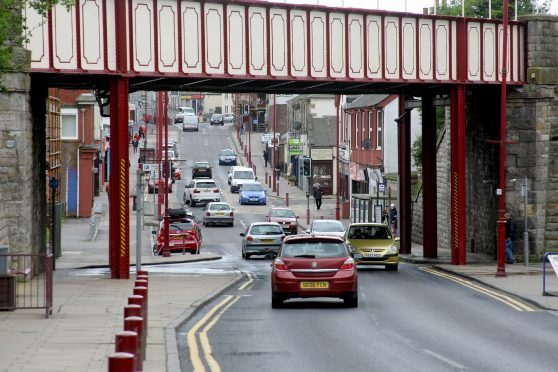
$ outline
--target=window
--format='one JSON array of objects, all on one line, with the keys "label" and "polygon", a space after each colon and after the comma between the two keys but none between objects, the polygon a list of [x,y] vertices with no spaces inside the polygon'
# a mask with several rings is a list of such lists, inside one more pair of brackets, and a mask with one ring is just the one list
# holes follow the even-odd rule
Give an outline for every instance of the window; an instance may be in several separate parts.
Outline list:
[{"label": "window", "polygon": [[225,113],[228,113],[228,105],[225,105]]},{"label": "window", "polygon": [[368,132],[364,129],[366,128],[365,123],[365,114],[364,110],[361,114],[361,148],[364,148],[364,144],[366,139],[366,132]]},{"label": "window", "polygon": [[370,144],[370,146],[372,146],[373,132],[373,119],[374,111],[369,111],[368,126],[368,137]]},{"label": "window", "polygon": [[62,108],[61,113],[62,117],[61,118],[62,125],[61,126],[61,139],[66,140],[78,140],[78,108]]},{"label": "window", "polygon": [[376,128],[377,138],[376,142],[377,146],[376,148],[381,151],[383,144],[383,119],[384,121],[383,111],[379,110],[378,112],[377,110],[377,115]]}]

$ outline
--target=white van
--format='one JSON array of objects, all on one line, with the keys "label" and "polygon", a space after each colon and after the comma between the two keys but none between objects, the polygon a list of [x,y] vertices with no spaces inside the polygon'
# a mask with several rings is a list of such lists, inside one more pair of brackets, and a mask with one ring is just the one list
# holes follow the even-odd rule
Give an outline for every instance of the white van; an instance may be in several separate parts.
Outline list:
[{"label": "white van", "polygon": [[230,174],[230,193],[238,192],[238,191],[244,182],[252,182],[258,179],[257,178],[254,173],[252,168],[242,167],[232,167]]}]

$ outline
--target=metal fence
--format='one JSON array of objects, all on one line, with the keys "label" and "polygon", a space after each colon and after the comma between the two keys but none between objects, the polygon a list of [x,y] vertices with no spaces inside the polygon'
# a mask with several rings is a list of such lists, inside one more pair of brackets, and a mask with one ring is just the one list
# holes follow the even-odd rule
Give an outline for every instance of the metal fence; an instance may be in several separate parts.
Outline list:
[{"label": "metal fence", "polygon": [[52,254],[23,254],[15,253],[13,254],[0,252],[0,310],[33,309],[44,309],[47,319],[52,313],[52,306],[53,298],[52,294],[53,280],[53,258]]}]

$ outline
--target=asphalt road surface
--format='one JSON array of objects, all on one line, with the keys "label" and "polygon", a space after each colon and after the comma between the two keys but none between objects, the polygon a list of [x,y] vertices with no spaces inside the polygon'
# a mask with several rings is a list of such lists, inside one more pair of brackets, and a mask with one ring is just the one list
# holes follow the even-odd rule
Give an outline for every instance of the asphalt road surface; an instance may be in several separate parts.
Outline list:
[{"label": "asphalt road surface", "polygon": [[[202,249],[222,254],[223,260],[187,265],[162,266],[156,270],[207,273],[232,270],[244,272],[245,279],[202,309],[177,332],[182,371],[465,371],[557,371],[556,336],[558,332],[558,320],[555,315],[473,283],[417,265],[400,264],[399,272],[387,272],[380,269],[359,269],[359,308],[345,309],[341,300],[289,300],[283,309],[271,309],[270,272],[271,259],[261,258],[242,260],[239,233],[252,221],[262,221],[270,206],[238,206],[238,194],[229,194],[227,185],[227,167],[219,166],[217,160],[219,150],[232,147],[227,127],[211,127],[206,123],[200,125],[200,132],[181,134],[181,158],[191,159],[183,167],[183,178],[190,180],[192,161],[207,160],[214,162],[214,178],[221,187],[224,199],[236,209],[235,227],[209,227],[203,229],[204,237]],[[184,181],[180,181],[175,195],[181,200]],[[195,207],[193,212],[198,216],[203,207]]]}]

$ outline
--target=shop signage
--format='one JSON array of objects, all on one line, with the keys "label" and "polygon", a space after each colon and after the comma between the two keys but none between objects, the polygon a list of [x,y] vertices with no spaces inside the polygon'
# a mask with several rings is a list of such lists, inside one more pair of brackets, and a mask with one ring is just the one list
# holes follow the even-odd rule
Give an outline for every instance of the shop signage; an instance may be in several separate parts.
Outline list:
[{"label": "shop signage", "polygon": [[333,149],[331,148],[311,148],[310,152],[312,160],[314,161],[327,160],[332,160],[333,158]]},{"label": "shop signage", "polygon": [[290,138],[288,141],[288,145],[289,155],[302,155],[303,153],[303,145],[299,138]]}]

